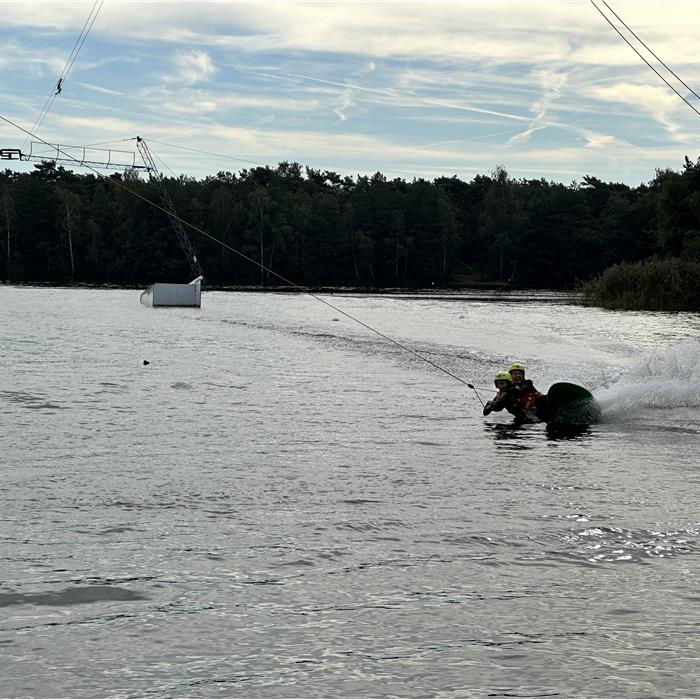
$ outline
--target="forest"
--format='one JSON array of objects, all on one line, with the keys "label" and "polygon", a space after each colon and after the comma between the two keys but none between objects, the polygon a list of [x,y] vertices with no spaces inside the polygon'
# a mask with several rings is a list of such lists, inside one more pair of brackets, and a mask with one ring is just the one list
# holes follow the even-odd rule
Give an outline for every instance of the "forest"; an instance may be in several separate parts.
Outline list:
[{"label": "forest", "polygon": [[[224,246],[186,227],[209,286],[285,286],[271,271],[305,287],[407,288],[484,286],[522,288],[573,289],[602,274],[607,268],[651,260],[700,261],[700,163],[687,158],[679,171],[658,169],[652,182],[635,187],[587,176],[568,185],[538,179],[512,179],[503,166],[467,182],[451,176],[428,180],[388,179],[381,174],[351,177],[286,162],[198,179],[182,176],[163,179],[178,216],[222,242]],[[75,173],[47,160],[35,165],[32,172],[17,173],[7,169],[0,173],[0,278],[12,283],[147,285],[155,281],[190,281],[193,273],[165,212],[144,200],[160,204],[159,191],[146,175],[132,170],[107,177]]]}]

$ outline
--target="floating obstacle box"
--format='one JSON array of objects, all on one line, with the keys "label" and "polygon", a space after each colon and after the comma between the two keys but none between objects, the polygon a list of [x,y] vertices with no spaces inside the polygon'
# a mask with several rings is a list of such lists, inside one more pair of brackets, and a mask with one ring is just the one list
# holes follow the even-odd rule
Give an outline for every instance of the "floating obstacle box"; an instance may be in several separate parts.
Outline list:
[{"label": "floating obstacle box", "polygon": [[204,277],[200,276],[186,284],[168,283],[155,283],[141,294],[140,300],[142,304],[154,307],[201,307],[201,284]]}]

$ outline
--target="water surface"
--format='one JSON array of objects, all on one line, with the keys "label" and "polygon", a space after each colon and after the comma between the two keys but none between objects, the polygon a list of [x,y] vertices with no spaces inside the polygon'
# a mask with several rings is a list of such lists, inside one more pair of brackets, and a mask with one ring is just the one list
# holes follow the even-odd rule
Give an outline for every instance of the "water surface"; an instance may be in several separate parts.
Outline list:
[{"label": "water surface", "polygon": [[[135,291],[0,287],[0,502],[3,523],[0,539],[0,686],[5,697],[417,697],[436,696],[685,697],[697,695],[699,534],[697,457],[700,431],[700,320],[699,315],[615,312],[573,306],[557,295],[326,295],[324,299],[478,387],[476,392],[311,297],[298,295],[204,292],[202,309],[154,309],[141,306]],[[504,413],[482,417],[480,401],[492,395],[492,373],[519,360],[540,390],[563,379],[590,387],[605,410],[602,423],[571,433],[555,433],[542,424],[517,426]]]}]

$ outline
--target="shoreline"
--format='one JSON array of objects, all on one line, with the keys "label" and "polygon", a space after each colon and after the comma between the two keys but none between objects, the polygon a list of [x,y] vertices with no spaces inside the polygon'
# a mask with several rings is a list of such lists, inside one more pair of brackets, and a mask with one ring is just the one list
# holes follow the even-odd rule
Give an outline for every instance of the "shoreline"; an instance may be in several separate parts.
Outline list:
[{"label": "shoreline", "polygon": [[[548,289],[544,288],[532,289],[494,286],[490,285],[474,286],[414,288],[404,287],[360,287],[340,286],[336,287],[322,286],[303,288],[285,286],[223,285],[202,288],[203,294],[213,292],[236,293],[255,293],[289,295],[303,295],[303,294],[336,296],[380,296],[407,299],[431,299],[437,301],[480,301],[484,302],[503,301],[514,303],[524,303],[536,301],[544,301],[554,304],[585,305],[581,293],[574,290]],[[54,288],[58,289],[95,290],[122,290],[140,293],[147,289],[147,285],[90,284],[86,283],[71,284],[37,283],[13,283],[1,282],[0,287],[32,288],[41,289]]]},{"label": "shoreline", "polygon": [[[211,291],[251,292],[268,293],[329,293],[388,294],[426,294],[439,293],[443,294],[456,293],[482,292],[523,293],[546,292],[579,295],[578,291],[570,289],[539,287],[535,288],[513,286],[496,282],[479,284],[420,287],[381,287],[338,285],[291,286],[287,285],[241,285],[203,284],[201,288]],[[70,289],[109,289],[142,290],[148,289],[154,282],[142,283],[112,283],[106,282],[98,283],[82,282],[74,283],[43,281],[6,281],[0,281],[0,286],[15,287],[59,288]]]}]

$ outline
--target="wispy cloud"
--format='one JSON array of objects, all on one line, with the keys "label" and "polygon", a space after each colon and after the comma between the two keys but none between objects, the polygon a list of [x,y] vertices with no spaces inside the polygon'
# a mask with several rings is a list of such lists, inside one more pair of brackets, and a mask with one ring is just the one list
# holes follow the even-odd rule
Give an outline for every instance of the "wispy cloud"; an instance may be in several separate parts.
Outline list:
[{"label": "wispy cloud", "polygon": [[60,55],[56,49],[43,47],[32,48],[10,40],[0,47],[0,67],[17,71],[21,74],[33,78],[41,78],[45,76],[58,77],[66,63],[66,57]]},{"label": "wispy cloud", "polygon": [[[686,146],[700,140],[700,121],[635,55],[587,2],[562,0],[473,0],[457,2],[177,2],[106,2],[85,44],[63,93],[54,103],[40,131],[61,143],[96,142],[131,134],[156,134],[202,150],[256,154],[273,164],[286,158],[347,172],[380,171],[405,175],[488,172],[501,162],[514,175],[529,173],[561,178],[580,173],[621,173],[640,182],[659,168],[682,162]],[[89,3],[35,1],[4,3],[0,40],[0,62],[5,100],[22,124],[33,123],[86,19]],[[671,0],[664,3],[626,3],[620,14],[691,84],[700,85],[700,63],[696,49],[700,4]],[[204,158],[188,158],[174,153],[169,166],[203,174],[219,166]]]},{"label": "wispy cloud", "polygon": [[341,95],[341,102],[333,111],[337,114],[341,121],[348,121],[347,111],[354,105],[352,98],[352,89],[345,89]]},{"label": "wispy cloud", "polygon": [[190,85],[207,80],[215,73],[215,68],[211,58],[207,53],[201,50],[194,50],[177,53],[174,58],[174,61],[177,71],[174,75],[166,76],[166,80],[173,81],[186,85]]},{"label": "wispy cloud", "polygon": [[77,84],[89,90],[100,93],[109,95],[122,96],[126,93],[122,92],[83,82],[78,82]]},{"label": "wispy cloud", "polygon": [[536,115],[526,130],[510,139],[510,143],[515,143],[528,140],[532,133],[540,129],[545,128],[550,125],[545,122],[545,117],[552,104],[561,96],[563,87],[566,83],[567,79],[566,75],[562,73],[558,73],[549,69],[539,69],[532,72],[531,77],[542,87],[542,93],[540,98],[534,102],[530,110]]},{"label": "wispy cloud", "polygon": [[661,126],[673,134],[678,134],[680,127],[673,117],[682,109],[687,109],[678,96],[673,94],[669,89],[645,84],[617,83],[609,86],[590,87],[586,91],[591,97],[599,101],[616,103],[630,106],[636,110],[650,114]]},{"label": "wispy cloud", "polygon": [[60,124],[69,129],[91,133],[102,133],[111,135],[120,134],[136,134],[139,130],[139,122],[133,120],[121,119],[113,117],[96,117],[65,116],[59,118]]},{"label": "wispy cloud", "polygon": [[293,113],[309,113],[323,108],[323,104],[320,100],[307,97],[294,97],[281,94],[273,96],[254,94],[222,93],[220,89],[184,87],[180,88],[169,85],[165,87],[145,88],[139,91],[139,99],[161,113],[171,112],[194,115],[218,113],[222,120],[226,115],[239,114],[244,112],[265,113],[283,112],[288,114]]}]

